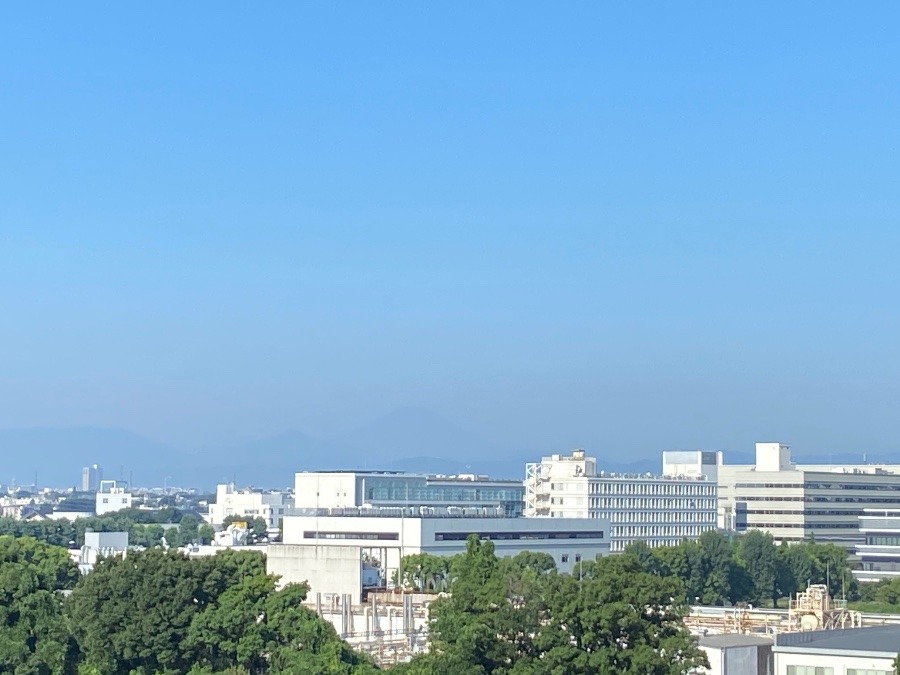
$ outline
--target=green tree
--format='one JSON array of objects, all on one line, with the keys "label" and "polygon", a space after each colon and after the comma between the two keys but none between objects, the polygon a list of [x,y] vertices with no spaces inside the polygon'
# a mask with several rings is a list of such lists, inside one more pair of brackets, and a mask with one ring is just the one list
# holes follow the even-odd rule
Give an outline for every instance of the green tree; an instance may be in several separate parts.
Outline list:
[{"label": "green tree", "polygon": [[745,566],[752,583],[749,600],[758,604],[765,598],[771,599],[774,607],[778,596],[776,585],[776,562],[777,550],[772,535],[756,530],[750,530],[739,539],[739,555]]},{"label": "green tree", "polygon": [[701,570],[702,584],[701,603],[711,605],[723,604],[728,597],[729,593],[732,574],[733,554],[729,541],[722,533],[715,531],[709,531],[702,533],[698,541],[701,552]]},{"label": "green tree", "polygon": [[65,550],[27,537],[0,536],[0,672],[46,675],[53,673],[69,673],[73,671],[77,655],[77,647],[65,627],[61,591],[71,589],[78,578],[78,571]]}]

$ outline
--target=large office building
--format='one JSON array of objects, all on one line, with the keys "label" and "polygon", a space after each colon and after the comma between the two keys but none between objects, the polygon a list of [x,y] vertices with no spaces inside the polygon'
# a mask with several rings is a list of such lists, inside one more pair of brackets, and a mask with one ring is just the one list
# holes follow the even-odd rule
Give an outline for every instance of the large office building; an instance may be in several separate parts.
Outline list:
[{"label": "large office building", "polygon": [[249,521],[259,518],[263,519],[270,530],[278,529],[281,520],[290,510],[293,506],[293,498],[288,492],[272,491],[265,492],[248,489],[236,489],[234,483],[217,485],[215,502],[209,504],[206,520],[213,526],[222,526],[226,518],[239,519]]},{"label": "large office building", "polygon": [[483,476],[470,475],[447,476],[394,472],[335,471],[331,472],[302,472],[295,475],[294,505],[298,508],[338,508],[370,506],[375,507],[422,507],[439,508],[454,507],[499,510],[508,517],[522,516],[524,504],[524,488],[519,481],[493,480]]},{"label": "large office building", "polygon": [[679,475],[626,475],[598,471],[595,458],[586,456],[583,450],[575,450],[569,455],[556,454],[542,458],[541,462],[526,465],[525,496],[525,515],[531,517],[602,519],[610,521],[612,552],[620,552],[631,542],[640,540],[652,547],[677,544],[686,539],[697,539],[703,532],[716,529],[717,482],[702,473]]},{"label": "large office building", "polygon": [[[501,510],[451,507],[444,509],[425,507],[359,507],[355,508],[309,509],[298,508],[294,514],[285,517],[282,542],[268,546],[267,568],[270,573],[278,575],[282,583],[307,581],[313,593],[350,594],[357,602],[366,586],[392,586],[404,556],[422,553],[449,556],[464,552],[468,537],[474,533],[482,540],[491,540],[497,556],[513,556],[523,551],[546,553],[552,557],[561,572],[571,572],[579,562],[595,559],[610,552],[609,523],[602,519],[539,519],[506,517]],[[375,578],[367,579],[374,572]]]},{"label": "large office building", "polygon": [[791,459],[790,446],[782,443],[757,443],[755,465],[722,465],[718,467],[719,499],[718,515],[719,527],[741,533],[754,528],[771,533],[777,541],[792,542],[810,538],[851,548],[864,541],[859,528],[859,519],[865,509],[897,507],[900,502],[900,474],[879,466],[796,466]]},{"label": "large office building", "polygon": [[876,581],[881,579],[900,576],[900,509],[864,509],[859,519],[859,527],[861,542],[856,545],[855,552],[859,562],[859,569],[854,570],[854,576],[861,581]]}]

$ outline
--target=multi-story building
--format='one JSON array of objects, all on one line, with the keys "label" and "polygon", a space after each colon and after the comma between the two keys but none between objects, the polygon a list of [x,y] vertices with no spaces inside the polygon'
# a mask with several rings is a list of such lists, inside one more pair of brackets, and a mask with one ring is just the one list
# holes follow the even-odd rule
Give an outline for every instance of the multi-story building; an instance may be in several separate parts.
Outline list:
[{"label": "multi-story building", "polygon": [[99,491],[100,483],[103,479],[103,472],[101,467],[97,463],[90,466],[83,467],[82,472],[81,491],[86,492],[94,492]]},{"label": "multi-story building", "polygon": [[290,510],[294,504],[293,498],[288,492],[274,491],[265,492],[246,489],[238,489],[232,484],[217,484],[215,503],[209,503],[207,519],[212,526],[221,526],[230,515],[251,521],[255,518],[262,518],[266,523],[268,529],[273,530],[278,529],[281,520]]},{"label": "multi-story building", "polygon": [[522,516],[524,505],[524,488],[519,481],[492,480],[486,477],[468,474],[456,476],[439,476],[398,472],[383,472],[335,471],[331,472],[302,472],[295,475],[295,504],[297,508],[337,508],[369,506],[378,507],[426,507],[435,508],[458,507],[462,508],[499,509],[508,517]]},{"label": "multi-story building", "polygon": [[850,467],[797,466],[791,461],[790,446],[782,443],[756,443],[756,465],[748,466],[722,466],[718,467],[719,497],[718,520],[722,528],[739,532],[756,529],[771,533],[777,541],[798,541],[809,538],[851,547],[864,541],[859,528],[859,518],[867,508],[896,508],[900,503],[900,475],[881,467],[862,465]]},{"label": "multi-story building", "polygon": [[900,509],[864,509],[859,519],[859,530],[862,541],[856,545],[855,552],[861,567],[854,571],[854,576],[861,581],[875,581],[885,578],[900,576]]},{"label": "multi-story building", "polygon": [[598,518],[609,520],[611,528],[611,552],[620,552],[631,542],[641,540],[652,546],[675,545],[686,539],[697,539],[703,532],[716,529],[717,483],[703,475],[683,476],[614,474],[598,471],[595,458],[586,456],[583,450],[574,450],[571,455],[553,455],[542,458],[541,462],[526,465],[525,497],[525,515],[531,517]]},{"label": "multi-story building", "polygon": [[132,507],[132,495],[124,485],[114,480],[108,481],[100,481],[99,487],[95,499],[95,512],[98,516]]}]

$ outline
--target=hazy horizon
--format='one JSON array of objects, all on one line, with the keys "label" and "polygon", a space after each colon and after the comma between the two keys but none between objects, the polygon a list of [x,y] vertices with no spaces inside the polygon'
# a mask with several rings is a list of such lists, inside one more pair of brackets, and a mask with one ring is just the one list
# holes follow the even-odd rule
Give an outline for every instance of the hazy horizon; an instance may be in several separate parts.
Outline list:
[{"label": "hazy horizon", "polygon": [[657,7],[519,4],[514,7],[326,6],[107,7],[101,16],[67,4],[39,14],[24,6],[6,8],[0,41],[0,429],[92,427],[122,429],[185,452],[240,447],[292,430],[332,440],[409,407],[431,411],[492,448],[533,453],[585,448],[602,457],[648,459],[674,447],[750,452],[756,440],[785,440],[801,453],[900,452],[900,376],[897,254],[900,250],[900,71],[900,42],[871,25],[894,25],[900,14],[896,5],[838,6]]}]

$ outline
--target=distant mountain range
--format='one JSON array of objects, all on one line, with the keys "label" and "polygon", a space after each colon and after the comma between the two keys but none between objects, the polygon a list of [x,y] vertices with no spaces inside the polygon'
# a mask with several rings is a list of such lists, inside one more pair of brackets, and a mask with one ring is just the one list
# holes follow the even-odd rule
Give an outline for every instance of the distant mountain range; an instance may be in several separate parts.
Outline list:
[{"label": "distant mountain range", "polygon": [[[449,474],[474,473],[518,480],[524,478],[524,464],[551,452],[567,452],[569,448],[537,450],[533,448],[503,448],[467,431],[433,411],[421,408],[402,408],[330,438],[317,438],[295,429],[244,444],[195,452],[184,451],[121,429],[92,427],[0,429],[0,484],[32,484],[36,474],[39,485],[79,486],[82,466],[95,463],[102,465],[105,478],[130,480],[142,486],[178,485],[211,488],[218,482],[233,481],[242,486],[281,487],[291,485],[294,472],[301,470],[386,470]],[[661,454],[631,462],[608,461],[600,448],[597,452],[602,470],[627,473],[658,473],[661,468]],[[863,453],[797,454],[794,459],[800,463],[863,463]],[[726,461],[731,464],[753,464],[753,452],[727,452]],[[867,457],[869,462],[900,463],[900,453]]]}]

